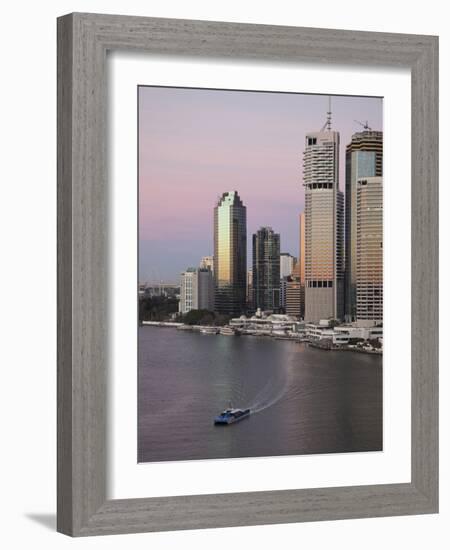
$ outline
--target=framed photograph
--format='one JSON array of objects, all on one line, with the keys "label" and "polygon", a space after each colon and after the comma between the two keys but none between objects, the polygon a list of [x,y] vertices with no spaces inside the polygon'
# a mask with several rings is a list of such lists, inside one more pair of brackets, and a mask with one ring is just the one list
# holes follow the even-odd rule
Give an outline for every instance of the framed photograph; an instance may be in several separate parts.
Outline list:
[{"label": "framed photograph", "polygon": [[71,13],[58,19],[58,531],[76,536],[430,513],[438,512],[438,41],[438,37]]}]

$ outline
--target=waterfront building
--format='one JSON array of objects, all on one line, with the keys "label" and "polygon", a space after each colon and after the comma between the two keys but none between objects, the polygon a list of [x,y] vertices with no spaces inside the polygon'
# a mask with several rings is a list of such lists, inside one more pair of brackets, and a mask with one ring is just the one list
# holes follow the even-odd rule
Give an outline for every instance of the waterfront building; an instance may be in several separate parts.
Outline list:
[{"label": "waterfront building", "polygon": [[303,165],[303,174],[305,193],[305,220],[304,224],[305,240],[305,321],[315,321],[325,318],[343,319],[344,297],[343,203],[343,195],[339,188],[339,132],[331,130],[331,112],[329,112],[326,129],[306,135]]},{"label": "waterfront building", "polygon": [[245,311],[246,303],[247,273],[247,244],[246,221],[246,209],[237,191],[224,192],[214,209],[214,263],[215,311],[227,315],[238,315]]},{"label": "waterfront building", "polygon": [[295,337],[304,335],[304,323],[298,321],[297,317],[284,314],[274,314],[266,315],[262,314],[260,315],[254,315],[250,317],[243,315],[238,318],[231,319],[229,324],[232,328],[237,329],[245,334],[255,334],[271,336],[281,336],[283,335]]},{"label": "waterfront building", "polygon": [[356,250],[357,262],[356,285],[356,316],[358,321],[373,321],[377,323],[382,323],[383,317],[383,184],[382,177],[374,177],[360,178],[357,182],[357,245]]},{"label": "waterfront building", "polygon": [[356,249],[357,245],[357,181],[363,177],[381,177],[383,173],[383,132],[366,129],[364,131],[355,133],[346,148],[345,198],[345,319],[349,321],[356,319],[356,293],[357,259]]},{"label": "waterfront building", "polygon": [[283,252],[280,255],[280,277],[281,279],[288,276],[291,276],[295,265],[297,261],[297,259],[289,253]]},{"label": "waterfront building", "polygon": [[213,274],[214,270],[214,257],[212,256],[203,256],[200,262],[200,268],[209,268]]},{"label": "waterfront building", "polygon": [[336,326],[330,325],[325,319],[316,323],[306,323],[305,328],[305,336],[312,341],[329,340],[334,344],[350,344],[358,341],[381,340],[383,336],[383,327],[371,326],[363,327],[353,323]]},{"label": "waterfront building", "polygon": [[267,310],[277,311],[280,306],[280,235],[274,232],[271,227],[261,227],[253,236],[253,299],[255,309],[260,308],[262,311]]},{"label": "waterfront building", "polygon": [[204,268],[188,267],[185,272],[181,273],[179,311],[183,314],[187,313],[192,310],[197,310],[202,309],[212,311],[214,307],[214,291],[213,274],[209,268]]}]

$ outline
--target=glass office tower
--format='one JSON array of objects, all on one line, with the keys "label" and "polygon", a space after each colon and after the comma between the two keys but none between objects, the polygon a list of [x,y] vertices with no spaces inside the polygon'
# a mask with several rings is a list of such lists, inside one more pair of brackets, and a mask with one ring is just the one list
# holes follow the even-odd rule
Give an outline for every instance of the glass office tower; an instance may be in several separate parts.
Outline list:
[{"label": "glass office tower", "polygon": [[354,134],[351,141],[346,148],[345,221],[345,317],[348,322],[356,319],[356,293],[357,259],[356,251],[357,245],[357,183],[360,178],[366,177],[383,176],[383,133],[379,131],[366,130]]},{"label": "glass office tower", "polygon": [[255,309],[278,311],[280,304],[280,235],[274,232],[271,227],[261,227],[253,236],[253,291],[254,305]]},{"label": "glass office tower", "polygon": [[227,315],[240,315],[246,310],[247,254],[246,209],[237,191],[224,192],[214,209],[214,270],[215,292],[215,311]]}]

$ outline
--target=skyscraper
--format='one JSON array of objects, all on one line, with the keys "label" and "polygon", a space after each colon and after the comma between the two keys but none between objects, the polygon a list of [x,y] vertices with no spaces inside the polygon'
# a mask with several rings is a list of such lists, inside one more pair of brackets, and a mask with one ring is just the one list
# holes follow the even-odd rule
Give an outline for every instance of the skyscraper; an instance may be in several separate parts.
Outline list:
[{"label": "skyscraper", "polygon": [[246,217],[246,208],[236,190],[223,193],[214,209],[214,270],[215,292],[215,311],[229,315],[240,315],[245,309],[246,300],[247,252]]},{"label": "skyscraper", "polygon": [[356,319],[356,288],[357,266],[356,250],[357,244],[357,181],[363,177],[383,176],[383,132],[366,129],[365,131],[355,133],[346,148],[345,217],[345,318],[350,321]]},{"label": "skyscraper", "polygon": [[331,130],[331,115],[329,111],[326,129],[308,134],[306,138],[303,166],[303,173],[305,192],[305,321],[311,321],[330,318],[343,318],[344,285],[343,227],[343,195],[339,188],[339,133]]},{"label": "skyscraper", "polygon": [[180,289],[180,296],[179,311],[184,314],[192,310],[197,310],[202,309],[211,311],[214,306],[214,288],[212,271],[208,268],[203,268],[189,267],[181,274]]},{"label": "skyscraper", "polygon": [[261,227],[253,236],[253,295],[255,307],[263,310],[277,310],[280,306],[280,235],[274,232],[271,227]]},{"label": "skyscraper", "polygon": [[357,259],[356,288],[356,316],[358,321],[373,321],[379,324],[383,319],[383,198],[382,177],[369,177],[357,179],[357,240],[356,255]]}]

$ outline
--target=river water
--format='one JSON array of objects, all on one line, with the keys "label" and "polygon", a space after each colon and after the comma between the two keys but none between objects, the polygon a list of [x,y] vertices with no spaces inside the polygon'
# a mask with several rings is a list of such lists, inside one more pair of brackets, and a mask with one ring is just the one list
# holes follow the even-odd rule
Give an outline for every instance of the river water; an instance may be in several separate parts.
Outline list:
[{"label": "river water", "polygon": [[[354,352],[324,351],[293,342],[276,340],[267,337],[208,335],[166,328],[144,326],[139,328],[138,415],[138,462],[178,460],[289,455],[338,452],[373,451],[382,449],[382,357]],[[213,417],[229,406],[230,401],[234,407],[250,407],[253,412],[248,418],[230,426],[214,426]]]}]

